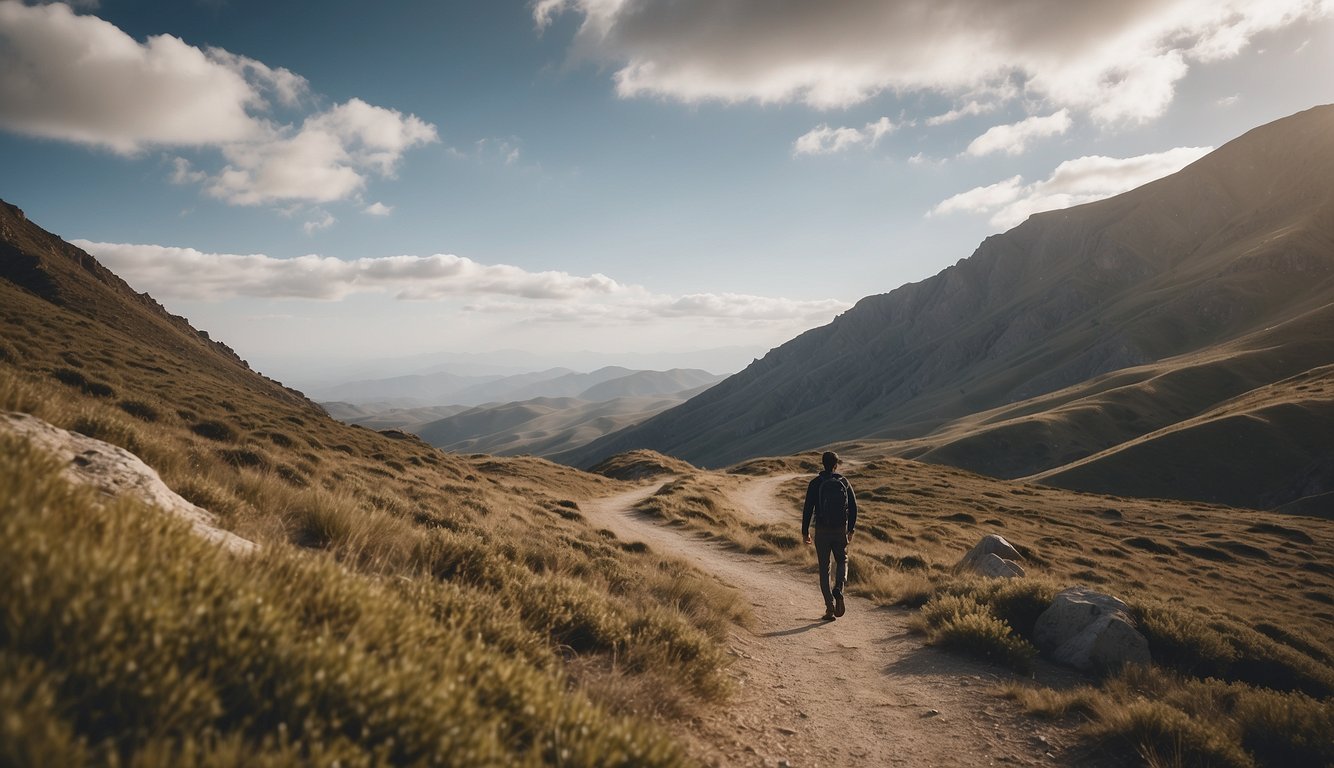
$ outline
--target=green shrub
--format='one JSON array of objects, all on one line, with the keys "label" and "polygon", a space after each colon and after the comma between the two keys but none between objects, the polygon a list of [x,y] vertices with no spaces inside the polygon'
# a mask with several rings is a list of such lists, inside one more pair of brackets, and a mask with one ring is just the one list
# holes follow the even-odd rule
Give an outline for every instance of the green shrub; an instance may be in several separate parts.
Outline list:
[{"label": "green shrub", "polygon": [[921,608],[920,615],[929,643],[950,650],[985,659],[1022,672],[1031,672],[1037,653],[1036,649],[1031,643],[1016,635],[1008,624],[995,616],[989,608],[970,596],[944,594],[932,599]]}]

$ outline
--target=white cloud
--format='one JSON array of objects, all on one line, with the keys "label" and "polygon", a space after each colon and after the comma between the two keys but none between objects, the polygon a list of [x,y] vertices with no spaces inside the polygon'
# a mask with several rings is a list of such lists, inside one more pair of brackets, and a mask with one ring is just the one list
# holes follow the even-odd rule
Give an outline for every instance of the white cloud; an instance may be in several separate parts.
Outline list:
[{"label": "white cloud", "polygon": [[1000,152],[1010,155],[1022,154],[1032,139],[1064,134],[1068,131],[1072,123],[1068,110],[1064,109],[1045,117],[1033,116],[1013,124],[994,126],[973,140],[966,149],[967,155],[980,156]]},{"label": "white cloud", "polygon": [[194,169],[191,163],[187,159],[179,157],[174,157],[172,161],[173,170],[169,180],[176,184],[181,184],[200,183],[207,179],[207,174],[201,171]]},{"label": "white cloud", "polygon": [[993,111],[996,107],[995,103],[985,104],[974,99],[969,101],[963,106],[942,114],[925,119],[926,126],[934,127],[956,121],[965,117],[981,115]]},{"label": "white cloud", "polygon": [[317,209],[311,212],[314,218],[312,218],[303,223],[303,229],[307,235],[312,235],[316,232],[332,227],[337,221],[335,217],[327,211],[321,209]]},{"label": "white cloud", "polygon": [[933,208],[929,215],[945,214],[957,212],[986,212],[1009,204],[1023,195],[1024,186],[1022,176],[1017,175],[1010,178],[990,185],[978,187],[955,195],[943,201]]},{"label": "white cloud", "polygon": [[575,14],[581,22],[571,50],[574,57],[613,61],[615,88],[621,97],[656,95],[691,103],[706,100],[804,103],[819,108],[847,107],[886,91],[939,93],[955,97],[991,93],[976,109],[988,109],[1010,96],[1017,81],[1022,94],[1052,109],[1084,110],[1100,121],[1144,121],[1158,116],[1172,100],[1175,85],[1191,65],[1235,56],[1259,33],[1334,12],[1332,0],[1127,0],[1123,2],[1072,3],[1067,0],[846,0],[836,3],[775,2],[766,0],[539,0],[532,5],[535,23],[544,30],[558,14]]},{"label": "white cloud", "polygon": [[77,15],[63,4],[30,6],[11,0],[0,2],[0,101],[0,126],[17,133],[101,146],[122,153],[133,153],[148,145],[188,145],[217,144],[253,138],[262,132],[262,125],[249,111],[262,105],[260,94],[235,67],[170,35],[152,36],[141,44],[110,23],[93,16]]},{"label": "white cloud", "polygon": [[381,217],[389,216],[393,212],[393,207],[378,201],[367,206],[363,209],[363,213],[374,216]]},{"label": "white cloud", "polygon": [[990,224],[1007,229],[1020,223],[1033,213],[1069,207],[1116,195],[1175,172],[1212,151],[1212,147],[1181,147],[1163,152],[1127,158],[1087,156],[1061,163],[1047,179],[1026,185],[1019,175],[994,184],[975,188],[950,197],[933,208],[929,216],[960,212],[990,215]]},{"label": "white cloud", "polygon": [[298,131],[280,131],[262,141],[232,144],[222,149],[228,163],[209,183],[207,193],[234,204],[247,205],[285,201],[329,202],[346,198],[363,189],[370,174],[391,178],[402,156],[410,148],[437,140],[435,128],[414,115],[404,116],[399,111],[373,106],[357,98],[307,118]]},{"label": "white cloud", "polygon": [[437,140],[435,127],[419,118],[354,99],[306,117],[300,126],[277,123],[265,116],[273,105],[298,108],[310,90],[301,76],[219,48],[202,50],[170,35],[153,36],[140,43],[115,26],[95,16],[75,14],[66,4],[29,6],[14,0],[0,1],[0,128],[23,134],[103,147],[125,155],[160,146],[220,149],[226,164],[214,174],[179,158],[173,159],[173,183],[202,183],[209,194],[233,204],[247,205],[285,201],[325,203],[348,198],[363,189],[370,176],[392,177],[405,151]]},{"label": "white cloud", "polygon": [[1220,98],[1216,102],[1217,105],[1225,108],[1232,107],[1240,101],[1240,94],[1234,94]]},{"label": "white cloud", "polygon": [[532,272],[512,265],[485,265],[456,255],[399,256],[343,260],[315,255],[281,259],[261,254],[246,255],[206,253],[194,249],[153,245],[104,243],[77,240],[72,243],[92,254],[138,289],[162,299],[217,301],[240,298],[340,300],[356,294],[388,293],[405,300],[469,299],[466,309],[474,312],[510,314],[552,321],[583,321],[616,320],[640,322],[656,319],[693,318],[743,322],[828,320],[851,305],[841,300],[798,300],[731,293],[672,296],[621,283],[604,275],[579,276],[559,271]]},{"label": "white cloud", "polygon": [[875,147],[883,137],[894,131],[898,127],[886,117],[882,117],[878,120],[867,124],[861,129],[847,127],[831,128],[825,124],[820,125],[795,140],[793,147],[794,154],[829,154],[843,151],[861,145]]}]

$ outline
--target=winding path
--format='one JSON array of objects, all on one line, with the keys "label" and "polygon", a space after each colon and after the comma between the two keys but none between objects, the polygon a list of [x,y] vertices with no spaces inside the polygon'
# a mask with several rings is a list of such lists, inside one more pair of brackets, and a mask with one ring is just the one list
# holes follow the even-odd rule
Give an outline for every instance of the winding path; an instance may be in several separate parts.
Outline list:
[{"label": "winding path", "polygon": [[[590,521],[624,539],[643,541],[658,552],[682,558],[742,593],[753,606],[754,628],[734,631],[730,651],[737,658],[730,671],[740,684],[735,699],[693,723],[687,736],[693,753],[706,764],[724,766],[916,766],[1069,765],[1060,748],[1069,736],[1056,727],[1022,718],[1011,704],[985,691],[993,684],[1011,678],[1004,670],[933,650],[907,631],[908,611],[877,608],[865,599],[848,598],[846,616],[828,624],[819,620],[824,608],[814,574],[760,557],[746,555],[679,528],[659,524],[631,509],[661,486],[651,485],[580,504]],[[792,503],[774,499],[774,494],[792,475],[752,479],[733,498],[760,521],[775,522],[780,511],[790,520]]]}]

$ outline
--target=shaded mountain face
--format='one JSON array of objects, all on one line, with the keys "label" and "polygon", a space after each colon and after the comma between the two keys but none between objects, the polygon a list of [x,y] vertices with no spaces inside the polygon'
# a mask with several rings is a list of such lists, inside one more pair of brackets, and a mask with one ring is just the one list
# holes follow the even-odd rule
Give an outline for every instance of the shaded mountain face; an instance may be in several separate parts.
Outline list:
[{"label": "shaded mountain face", "polygon": [[[582,466],[623,450],[648,448],[712,467],[754,456],[793,452],[856,438],[917,439],[965,417],[1060,390],[1111,372],[1199,352],[1325,311],[1334,295],[1334,108],[1325,105],[1255,129],[1173,175],[1107,200],[1034,216],[1017,228],[985,240],[971,257],[924,281],[864,299],[825,328],[814,329],[771,351],[744,371],[671,411],[563,457]],[[1151,408],[1179,420],[1214,407],[1222,395],[1206,386],[1149,394]],[[1014,476],[1042,472],[1113,446],[1095,439],[1068,452],[1013,459],[1003,474]],[[1334,361],[1334,338],[1305,339],[1305,361]],[[1260,365],[1240,391],[1292,375],[1291,365],[1268,373]],[[1146,433],[1132,427],[1108,440]]]}]

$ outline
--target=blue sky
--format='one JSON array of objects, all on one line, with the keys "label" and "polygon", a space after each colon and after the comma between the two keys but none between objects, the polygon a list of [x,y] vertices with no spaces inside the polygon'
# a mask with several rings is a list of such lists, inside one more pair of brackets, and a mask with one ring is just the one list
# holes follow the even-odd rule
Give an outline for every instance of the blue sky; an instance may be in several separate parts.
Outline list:
[{"label": "blue sky", "polygon": [[1334,1],[1128,0],[1071,4],[1062,0],[842,0],[540,0],[536,2],[270,2],[106,0],[63,5],[0,0],[0,195],[47,229],[80,243],[133,284],[229,343],[265,373],[298,382],[341,364],[436,352],[524,351],[577,366],[592,349],[608,360],[731,368],[844,310],[859,298],[928,277],[971,253],[983,237],[1016,225],[1029,213],[1113,195],[1176,169],[1252,127],[1334,98]]}]

